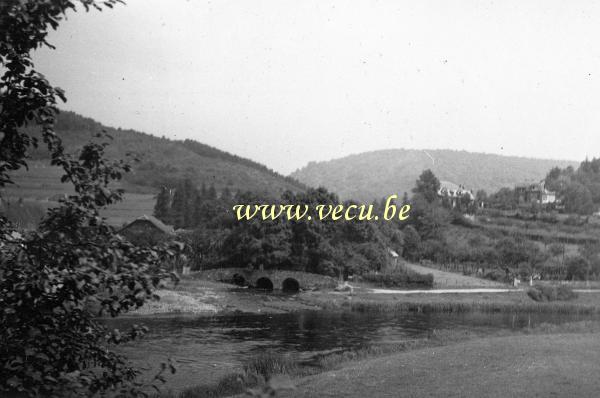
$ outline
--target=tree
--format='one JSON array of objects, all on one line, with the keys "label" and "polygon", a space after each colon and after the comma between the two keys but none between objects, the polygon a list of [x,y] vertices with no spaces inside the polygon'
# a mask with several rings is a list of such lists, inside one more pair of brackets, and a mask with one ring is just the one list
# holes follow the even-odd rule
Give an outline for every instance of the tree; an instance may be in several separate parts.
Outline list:
[{"label": "tree", "polygon": [[411,261],[419,261],[421,256],[421,239],[417,231],[410,225],[403,229],[404,239],[404,243],[403,256],[407,259]]},{"label": "tree", "polygon": [[499,191],[490,196],[489,200],[493,206],[498,208],[505,209],[513,209],[517,207],[518,201],[514,190],[506,187],[499,190]]},{"label": "tree", "polygon": [[128,334],[115,330],[110,332],[95,319],[98,312],[115,316],[140,306],[153,297],[153,289],[162,286],[170,276],[162,267],[169,262],[171,252],[162,247],[138,248],[116,234],[99,215],[98,210],[121,199],[123,191],[112,189],[111,182],[120,178],[131,169],[127,162],[105,160],[105,143],[93,142],[83,147],[77,156],[66,155],[60,138],[54,133],[57,99],[66,100],[61,89],[53,87],[34,67],[30,53],[41,46],[53,47],[45,41],[49,28],[56,29],[68,10],[74,10],[76,2],[88,8],[112,7],[118,0],[43,1],[0,1],[0,61],[4,72],[0,84],[0,187],[11,183],[10,172],[26,166],[26,159],[30,150],[39,144],[25,127],[34,124],[41,126],[42,139],[51,155],[51,164],[65,171],[61,181],[73,184],[76,193],[62,201],[59,207],[49,210],[38,230],[23,236],[5,219],[0,217],[0,352],[0,395],[19,395],[52,397],[104,395],[107,391],[119,396],[134,396],[142,394],[134,380],[139,372],[127,363],[126,358],[109,349],[111,345],[139,337],[144,330],[135,326]]},{"label": "tree", "polygon": [[588,275],[589,275],[590,265],[586,259],[580,256],[569,257],[566,261],[567,273],[567,280],[586,280]]},{"label": "tree", "polygon": [[479,207],[483,205],[487,201],[488,197],[488,196],[485,190],[478,190],[475,195],[475,201],[477,206]]},{"label": "tree", "polygon": [[582,215],[591,214],[594,209],[594,205],[591,193],[587,187],[577,182],[571,182],[566,188],[564,195],[564,200],[565,210],[570,213],[576,213]]},{"label": "tree", "polygon": [[440,204],[442,203],[432,202],[428,202],[422,195],[415,195],[412,200],[411,215],[408,221],[414,226],[423,240],[432,239],[440,240],[443,239],[443,230],[449,225],[451,218],[449,211]]},{"label": "tree", "polygon": [[230,201],[232,197],[231,191],[230,190],[228,186],[226,186],[221,193],[221,194],[220,198],[225,201]]},{"label": "tree", "polygon": [[431,170],[427,169],[428,170],[423,171],[416,182],[416,185],[413,189],[413,193],[418,194],[424,197],[430,203],[434,202],[437,198],[440,187],[440,182]]},{"label": "tree", "polygon": [[217,197],[216,189],[215,188],[214,184],[211,184],[207,192],[207,197],[210,199],[216,199]]},{"label": "tree", "polygon": [[171,198],[170,191],[168,188],[163,186],[161,190],[157,196],[157,200],[154,209],[154,216],[163,221],[167,220],[169,215]]},{"label": "tree", "polygon": [[193,223],[194,212],[197,205],[197,199],[200,195],[190,179],[186,178],[179,182],[176,187],[171,206],[171,218],[174,225],[178,228],[183,228],[191,226]]}]

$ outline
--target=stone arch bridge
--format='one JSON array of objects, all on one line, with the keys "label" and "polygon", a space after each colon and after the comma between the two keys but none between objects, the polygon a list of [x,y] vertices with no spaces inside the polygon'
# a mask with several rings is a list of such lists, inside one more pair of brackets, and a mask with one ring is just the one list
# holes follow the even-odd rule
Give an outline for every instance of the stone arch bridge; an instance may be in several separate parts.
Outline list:
[{"label": "stone arch bridge", "polygon": [[240,286],[247,286],[253,288],[270,291],[271,290],[280,290],[286,292],[297,292],[301,290],[310,290],[336,287],[337,283],[335,279],[327,276],[304,272],[280,270],[256,270],[244,268],[223,268],[203,271],[204,276],[211,279],[234,284]]}]

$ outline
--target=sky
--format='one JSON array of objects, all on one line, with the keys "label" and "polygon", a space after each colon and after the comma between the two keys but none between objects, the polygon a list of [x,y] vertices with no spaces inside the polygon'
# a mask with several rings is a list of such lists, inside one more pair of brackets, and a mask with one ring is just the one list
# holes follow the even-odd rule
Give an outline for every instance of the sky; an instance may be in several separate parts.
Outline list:
[{"label": "sky", "polygon": [[128,0],[126,5],[109,10],[72,13],[48,39],[57,49],[37,51],[34,58],[37,67],[52,83],[66,90],[68,101],[63,107],[113,127],[129,128],[177,139],[190,138],[257,161],[286,175],[310,161],[328,160],[360,152],[394,148],[449,149],[543,158],[579,160],[600,154],[600,2],[539,0],[456,1],[252,0]]}]

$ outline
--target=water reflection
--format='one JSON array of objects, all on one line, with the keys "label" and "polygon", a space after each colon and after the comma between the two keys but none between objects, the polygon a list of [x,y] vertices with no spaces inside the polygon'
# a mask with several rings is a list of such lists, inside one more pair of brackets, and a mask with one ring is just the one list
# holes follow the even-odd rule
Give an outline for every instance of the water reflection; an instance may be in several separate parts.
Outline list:
[{"label": "water reflection", "polygon": [[[211,317],[175,317],[110,320],[111,327],[126,328],[129,324],[136,323],[149,326],[150,332],[141,344],[161,345],[161,350],[169,351],[167,347],[200,346],[204,348],[203,352],[213,352],[239,345],[240,350],[235,353],[235,358],[240,359],[256,350],[271,349],[283,351],[295,351],[304,356],[309,356],[319,352],[335,349],[349,349],[369,345],[396,342],[421,337],[436,329],[453,329],[474,330],[483,332],[501,329],[515,329],[534,326],[542,322],[558,323],[577,320],[577,316],[550,314],[534,314],[528,315],[468,313],[464,314],[437,314],[415,313],[397,314],[308,311],[291,314],[263,315],[245,314]],[[202,361],[201,354],[197,361]]]}]

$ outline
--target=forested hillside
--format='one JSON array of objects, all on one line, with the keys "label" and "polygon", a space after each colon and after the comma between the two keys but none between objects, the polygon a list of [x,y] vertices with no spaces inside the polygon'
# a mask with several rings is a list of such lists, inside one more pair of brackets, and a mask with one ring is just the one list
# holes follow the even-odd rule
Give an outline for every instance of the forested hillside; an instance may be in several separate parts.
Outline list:
[{"label": "forested hillside", "polygon": [[369,201],[373,199],[410,191],[420,173],[426,169],[431,169],[439,179],[461,184],[474,191],[482,189],[489,193],[494,192],[503,187],[526,181],[541,181],[552,167],[576,166],[577,162],[502,156],[497,155],[448,150],[416,150],[394,149],[364,153],[324,162],[312,162],[303,168],[294,172],[291,176],[310,186],[323,186],[336,193],[343,199],[351,198],[357,200]]},{"label": "forested hillside", "polygon": [[[125,177],[131,188],[151,188],[155,191],[162,186],[168,186],[179,179],[188,178],[198,185],[204,183],[214,185],[219,191],[227,187],[231,190],[251,191],[278,194],[286,190],[298,191],[304,189],[303,185],[290,178],[281,175],[256,162],[231,154],[192,140],[179,141],[162,138],[131,130],[108,128],[90,118],[86,118],[72,112],[62,111],[58,117],[55,130],[63,140],[65,147],[70,151],[75,151],[103,130],[113,137],[107,151],[109,157],[117,159],[125,158],[129,152],[139,159],[139,163],[135,164],[133,172]],[[33,160],[43,160],[49,155],[42,147],[32,154]]]}]

